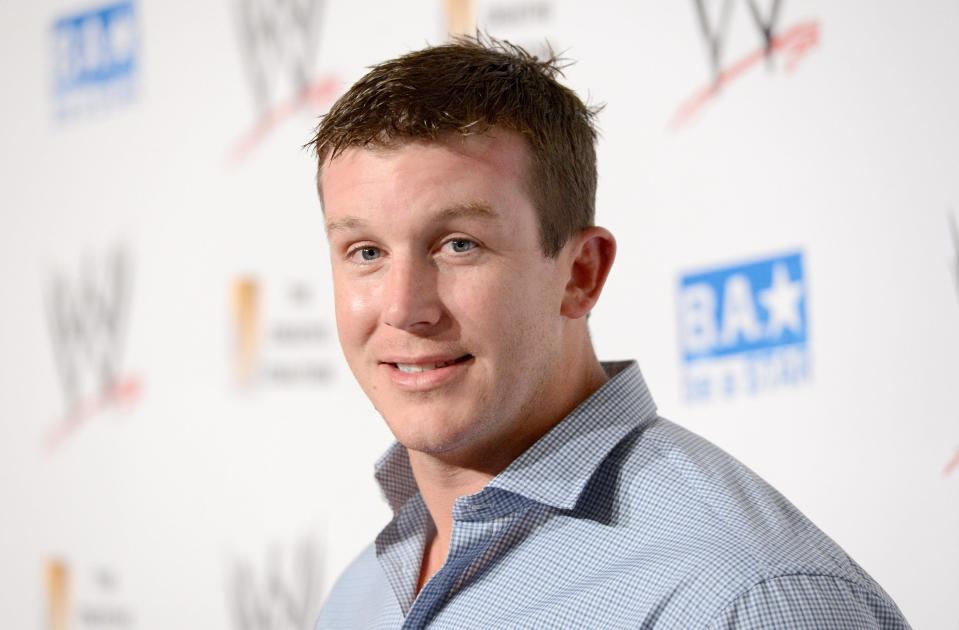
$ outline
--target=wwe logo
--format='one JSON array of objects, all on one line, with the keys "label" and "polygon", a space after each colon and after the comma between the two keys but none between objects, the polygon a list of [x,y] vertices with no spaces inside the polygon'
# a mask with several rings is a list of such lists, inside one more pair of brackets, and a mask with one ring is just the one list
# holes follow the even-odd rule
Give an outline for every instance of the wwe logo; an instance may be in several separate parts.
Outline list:
[{"label": "wwe logo", "polygon": [[[256,102],[261,114],[265,113],[287,89],[292,96],[307,91],[314,74],[314,54],[318,43],[320,18],[324,0],[236,0],[240,37],[247,70]],[[285,80],[290,83],[286,86],[278,86],[277,81]]]},{"label": "wwe logo", "polygon": [[230,586],[236,627],[240,630],[297,630],[310,627],[318,611],[318,597],[322,584],[322,554],[313,542],[302,541],[288,563],[290,572],[284,571],[282,555],[277,548],[272,548],[267,558],[265,581],[257,582],[254,569],[247,563],[239,563],[235,568]]},{"label": "wwe logo", "polygon": [[56,275],[50,284],[47,295],[47,311],[55,358],[68,408],[75,411],[80,407],[82,398],[89,396],[107,399],[118,386],[123,334],[126,323],[131,284],[130,265],[123,250],[116,250],[97,266],[88,258],[81,267],[79,281],[74,285],[61,275]]},{"label": "wwe logo", "polygon": [[[804,55],[819,44],[819,24],[815,20],[796,23],[780,32],[778,25],[782,4],[782,0],[773,0],[764,13],[755,0],[743,0],[746,4],[754,25],[761,35],[761,46],[724,65],[730,36],[731,17],[736,0],[721,0],[718,13],[711,15],[707,8],[707,0],[694,0],[700,29],[705,40],[708,52],[711,77],[709,83],[696,91],[679,106],[670,124],[675,130],[685,125],[704,104],[718,95],[722,87],[744,75],[748,70],[765,60],[767,68],[772,68],[773,55],[780,54],[784,57],[785,72],[792,72]],[[711,7],[715,7],[717,0],[713,0]]]},{"label": "wwe logo", "polygon": [[[696,7],[701,29],[707,45],[714,81],[719,82],[722,70],[722,63],[725,43],[727,38],[732,10],[736,0],[721,0],[721,4],[718,17],[715,21],[711,20],[706,7],[706,0],[695,0]],[[766,58],[769,59],[773,50],[774,32],[781,6],[781,0],[774,0],[765,17],[762,13],[754,0],[745,0],[754,23],[762,36]]]}]

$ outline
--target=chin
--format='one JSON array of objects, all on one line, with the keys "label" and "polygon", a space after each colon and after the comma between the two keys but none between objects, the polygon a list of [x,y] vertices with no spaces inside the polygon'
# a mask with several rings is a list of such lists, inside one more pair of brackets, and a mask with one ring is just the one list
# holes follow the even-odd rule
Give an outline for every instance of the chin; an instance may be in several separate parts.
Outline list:
[{"label": "chin", "polygon": [[383,414],[388,426],[396,439],[408,449],[429,454],[438,454],[450,452],[459,449],[469,442],[470,430],[461,420],[451,420],[449,415],[425,414],[408,411],[404,413]]}]

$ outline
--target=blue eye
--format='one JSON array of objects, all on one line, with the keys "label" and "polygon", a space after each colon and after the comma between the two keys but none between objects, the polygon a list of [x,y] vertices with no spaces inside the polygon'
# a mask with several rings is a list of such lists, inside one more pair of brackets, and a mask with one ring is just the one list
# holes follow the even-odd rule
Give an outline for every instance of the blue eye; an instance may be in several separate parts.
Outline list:
[{"label": "blue eye", "polygon": [[453,239],[448,241],[453,252],[458,253],[464,253],[469,251],[477,245],[473,241],[466,239]]},{"label": "blue eye", "polygon": [[350,257],[355,259],[358,253],[362,262],[371,262],[376,260],[381,256],[381,252],[379,248],[371,246],[364,246],[354,250],[350,253]]}]

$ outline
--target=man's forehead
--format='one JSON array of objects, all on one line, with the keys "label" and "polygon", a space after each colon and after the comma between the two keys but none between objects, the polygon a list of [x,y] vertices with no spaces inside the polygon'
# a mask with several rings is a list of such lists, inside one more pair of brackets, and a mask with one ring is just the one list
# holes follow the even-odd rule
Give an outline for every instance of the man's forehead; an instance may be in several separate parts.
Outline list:
[{"label": "man's forehead", "polygon": [[465,158],[486,161],[506,161],[510,169],[520,172],[525,171],[529,162],[529,145],[527,140],[522,134],[507,128],[494,126],[488,128],[481,133],[472,133],[446,132],[434,138],[408,138],[380,139],[365,145],[351,145],[328,154],[319,165],[317,177],[317,186],[322,206],[324,202],[324,189],[330,186],[329,173],[343,170],[334,166],[346,166],[352,161],[365,157],[388,157],[408,148],[416,148],[428,151],[434,149],[439,152],[448,152]]},{"label": "man's forehead", "polygon": [[380,136],[365,144],[351,144],[329,152],[321,163],[321,168],[326,169],[332,162],[352,153],[368,153],[386,155],[410,146],[442,149],[474,156],[510,144],[518,144],[526,148],[526,138],[521,134],[503,126],[490,126],[476,132],[466,130],[462,132],[452,131],[443,132],[431,137],[396,137]]},{"label": "man's forehead", "polygon": [[[487,203],[483,201],[472,201],[442,207],[430,213],[428,218],[431,223],[440,223],[457,219],[477,220],[484,222],[495,222],[501,219],[500,215]],[[341,217],[329,218],[325,225],[328,236],[339,231],[346,231],[365,228],[369,226],[369,222],[362,217],[353,215],[346,215]]]}]

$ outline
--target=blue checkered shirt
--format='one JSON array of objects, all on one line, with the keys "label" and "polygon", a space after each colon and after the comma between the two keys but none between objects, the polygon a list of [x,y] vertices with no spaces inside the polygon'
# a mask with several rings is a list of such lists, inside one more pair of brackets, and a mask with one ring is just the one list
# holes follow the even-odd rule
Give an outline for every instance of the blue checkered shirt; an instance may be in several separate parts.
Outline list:
[{"label": "blue checkered shirt", "polygon": [[656,628],[679,629],[762,628],[892,629],[909,627],[895,603],[849,556],[761,478],[715,446],[659,416],[635,361],[603,365],[612,378],[476,494],[459,498],[454,505],[452,537],[446,564],[416,593],[424,545],[435,529],[411,473],[405,449],[395,444],[377,464],[376,476],[395,515],[373,544],[354,561],[336,583],[317,621],[316,629],[403,628]]}]

